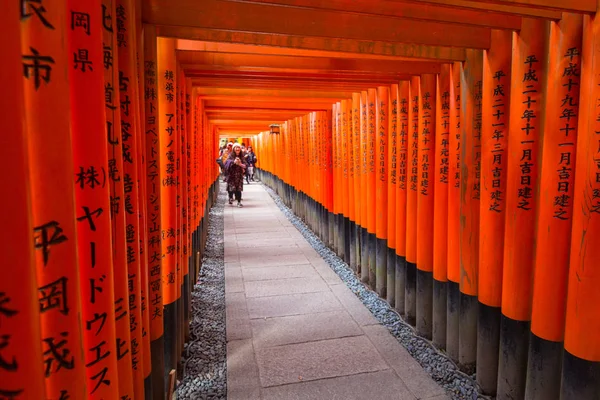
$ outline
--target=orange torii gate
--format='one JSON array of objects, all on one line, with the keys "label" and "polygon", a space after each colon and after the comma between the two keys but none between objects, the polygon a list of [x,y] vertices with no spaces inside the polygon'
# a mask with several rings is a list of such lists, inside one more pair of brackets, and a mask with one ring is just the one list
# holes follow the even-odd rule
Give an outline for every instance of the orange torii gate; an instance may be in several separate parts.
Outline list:
[{"label": "orange torii gate", "polygon": [[[207,236],[207,217],[218,190],[218,135],[249,137],[258,157],[258,174],[360,278],[467,372],[474,371],[482,392],[503,399],[595,399],[600,391],[600,301],[597,288],[600,281],[600,197],[599,91],[600,23],[597,0],[430,1],[340,1],[317,5],[311,0],[202,1],[155,0],[150,7],[140,0],[37,1],[3,5],[1,17],[5,24],[3,82],[8,93],[3,105],[7,127],[1,150],[11,193],[3,199],[3,222],[8,235],[2,258],[8,274],[0,287],[0,398],[106,398],[165,399],[187,334],[191,296]],[[280,125],[280,134],[270,134],[269,124]]]}]

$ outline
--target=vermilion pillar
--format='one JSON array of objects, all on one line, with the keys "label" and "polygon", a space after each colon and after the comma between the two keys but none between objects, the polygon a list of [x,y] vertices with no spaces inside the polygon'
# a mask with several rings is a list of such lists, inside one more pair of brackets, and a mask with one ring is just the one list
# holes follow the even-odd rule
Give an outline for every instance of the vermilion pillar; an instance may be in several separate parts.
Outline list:
[{"label": "vermilion pillar", "polygon": [[473,367],[476,361],[477,337],[477,308],[479,241],[479,234],[481,151],[482,109],[482,65],[483,53],[477,50],[467,50],[467,58],[461,71],[461,152],[460,229],[459,233],[460,253],[460,280],[459,323],[459,363],[468,368]]},{"label": "vermilion pillar", "polygon": [[377,118],[376,108],[377,98],[377,94],[376,89],[369,89],[367,92],[367,151],[367,213],[367,229],[368,233],[367,242],[369,279],[369,284],[374,290],[376,287],[376,190],[376,167],[377,163],[376,158],[377,128],[376,130]]},{"label": "vermilion pillar", "polygon": [[597,13],[594,17],[584,16],[583,29],[583,42],[581,58],[581,85],[577,145],[576,149],[577,157],[575,172],[573,207],[573,220],[570,263],[568,282],[563,362],[560,398],[571,400],[597,397],[600,392],[600,311],[600,292],[598,288],[600,280],[600,246],[598,246],[600,234],[600,108],[600,78],[598,71],[600,48],[600,19]]},{"label": "vermilion pillar", "polygon": [[385,86],[381,86],[377,88],[376,113],[376,134],[375,145],[376,183],[375,188],[376,192],[375,204],[376,220],[376,290],[380,297],[386,298],[387,264],[387,250],[388,222],[387,204],[388,198],[388,138],[390,107],[389,100],[390,98],[389,87]]},{"label": "vermilion pillar", "polygon": [[0,164],[4,171],[10,171],[4,178],[4,183],[10,190],[10,196],[3,196],[0,214],[0,224],[5,227],[10,227],[10,235],[5,236],[0,245],[0,265],[4,267],[5,274],[0,285],[0,297],[2,325],[0,325],[0,335],[3,344],[2,355],[4,361],[0,371],[0,393],[7,398],[24,399],[28,398],[45,399],[44,377],[40,325],[40,305],[32,244],[33,239],[28,159],[25,124],[25,109],[22,76],[19,7],[17,2],[7,2],[2,7],[0,18],[5,33],[0,41],[0,49],[5,58],[0,81],[5,93],[0,100],[0,106],[3,111],[3,130],[11,134],[2,134],[0,141]]},{"label": "vermilion pillar", "polygon": [[418,159],[418,184],[417,207],[417,297],[417,331],[426,338],[431,338],[432,331],[433,267],[433,227],[435,186],[434,181],[434,171],[436,160],[435,150],[436,136],[436,75],[430,74],[421,75],[421,90],[419,116]]},{"label": "vermilion pillar", "polygon": [[407,200],[409,161],[408,147],[410,130],[410,81],[403,81],[399,84],[398,93],[398,137],[397,142],[398,164],[397,168],[398,182],[396,196],[396,252],[397,258],[395,268],[395,308],[401,315],[405,315],[405,293],[407,228],[406,224],[407,214],[406,204]]},{"label": "vermilion pillar", "polygon": [[525,398],[535,400],[559,398],[567,286],[571,246],[570,239],[572,230],[573,204],[577,141],[577,123],[581,101],[579,96],[582,55],[583,15],[564,13],[561,21],[551,23],[550,32],[546,93],[543,118],[540,122],[542,143],[539,198],[538,203],[531,323],[526,389]]},{"label": "vermilion pillar", "polygon": [[433,343],[440,348],[446,348],[446,331],[447,279],[448,197],[450,153],[450,144],[449,140],[450,132],[450,65],[446,64],[442,66],[441,74],[437,78],[436,94],[435,133],[435,163],[431,163],[433,170],[434,199],[433,212],[433,279],[432,332]]},{"label": "vermilion pillar", "polygon": [[419,121],[420,99],[420,77],[412,77],[410,84],[410,93],[411,97],[410,101],[409,122],[408,155],[408,183],[406,207],[406,257],[405,292],[405,318],[410,324],[415,325],[416,321],[416,285],[417,239],[417,212],[418,186],[419,180],[418,175],[419,153]]},{"label": "vermilion pillar", "polygon": [[448,203],[448,264],[447,269],[448,275],[447,310],[446,351],[453,360],[458,361],[459,323],[459,295],[460,267],[459,244],[461,171],[460,167],[461,153],[461,131],[460,127],[461,113],[460,63],[455,63],[451,66],[450,81],[450,110],[449,143],[450,149],[449,172]]},{"label": "vermilion pillar", "polygon": [[390,88],[390,114],[388,120],[389,124],[388,133],[388,157],[386,161],[388,166],[388,177],[387,182],[388,186],[387,209],[388,216],[387,220],[388,224],[387,263],[387,300],[391,307],[395,307],[395,283],[396,261],[396,221],[397,223],[396,209],[397,205],[396,196],[398,181],[398,128],[399,118],[398,84],[393,84]]},{"label": "vermilion pillar", "polygon": [[507,31],[492,31],[492,47],[484,53],[483,65],[482,128],[481,150],[482,155],[481,182],[479,257],[479,275],[477,357],[477,381],[485,393],[492,394],[496,391],[497,381],[501,304],[505,214],[508,128],[510,99],[512,33]]},{"label": "vermilion pillar", "polygon": [[[82,294],[82,322],[84,326],[84,347],[88,392],[87,398],[98,399],[133,395],[130,346],[129,345],[128,308],[126,300],[126,272],[115,271],[113,267],[110,214],[108,153],[106,143],[106,128],[105,105],[103,101],[104,86],[102,64],[102,26],[92,22],[101,20],[101,2],[97,0],[69,2],[70,23],[68,33],[69,53],[73,54],[73,66],[69,70],[71,109],[71,131],[73,147],[74,176],[79,268]],[[124,330],[117,329],[123,317],[126,325]]]},{"label": "vermilion pillar", "polygon": [[158,61],[157,65],[159,106],[158,111],[158,121],[160,152],[161,214],[161,252],[162,264],[161,271],[162,277],[164,337],[164,367],[163,376],[166,381],[171,370],[176,368],[178,358],[177,341],[178,330],[177,321],[177,240],[176,236],[177,222],[177,182],[176,159],[177,155],[176,98],[176,73],[175,44],[173,39],[159,38],[157,46]]},{"label": "vermilion pillar", "polygon": [[353,163],[352,167],[354,170],[354,193],[352,194],[354,198],[355,212],[354,236],[355,242],[354,250],[355,254],[355,270],[358,276],[362,275],[361,266],[361,231],[364,223],[362,220],[362,196],[363,192],[362,187],[362,175],[361,162],[362,158],[361,137],[361,97],[360,93],[353,93],[352,102],[352,117],[353,153]]},{"label": "vermilion pillar", "polygon": [[498,385],[498,398],[512,397],[520,398],[524,397],[529,336],[529,322],[531,314],[532,281],[534,257],[538,184],[538,172],[540,164],[539,143],[541,139],[541,122],[544,118],[544,110],[542,106],[544,99],[544,89],[543,85],[547,72],[547,46],[549,22],[528,19],[523,21],[522,32],[513,34],[512,72],[508,145],[505,234],[502,289],[502,312]]},{"label": "vermilion pillar", "polygon": [[367,283],[369,279],[369,266],[368,262],[369,258],[368,247],[368,228],[369,224],[368,211],[368,126],[368,92],[361,92],[360,110],[360,124],[361,134],[360,141],[361,197],[361,272],[360,276],[363,283]]},{"label": "vermilion pillar", "polygon": [[[70,20],[66,1],[58,1],[47,7],[44,13],[37,13],[31,4],[22,4],[21,15],[21,63],[25,101],[27,138],[29,161],[29,184],[31,188],[33,245],[35,250],[35,258],[41,330],[43,366],[45,376],[46,398],[59,398],[63,395],[81,398],[87,397],[82,323],[80,319],[81,313],[80,283],[77,255],[77,236],[75,215],[74,170],[72,156],[68,71],[73,68],[67,42],[67,30]],[[59,344],[62,357],[58,360],[53,354]],[[63,360],[70,368],[58,368]],[[61,294],[56,297],[51,296],[57,291]],[[115,373],[116,366],[110,373]]]},{"label": "vermilion pillar", "polygon": [[147,205],[147,232],[148,244],[147,257],[148,263],[146,268],[148,279],[148,290],[146,298],[148,299],[148,311],[150,323],[149,335],[151,344],[151,361],[152,370],[151,377],[152,395],[155,400],[162,399],[165,392],[163,373],[164,373],[164,341],[162,283],[162,261],[161,206],[161,181],[160,177],[161,165],[161,155],[159,121],[158,73],[157,60],[157,43],[155,26],[146,26],[144,30],[144,82],[145,104],[144,133],[146,137],[146,147],[145,151],[146,163],[145,175],[147,182],[147,196],[145,200]]}]

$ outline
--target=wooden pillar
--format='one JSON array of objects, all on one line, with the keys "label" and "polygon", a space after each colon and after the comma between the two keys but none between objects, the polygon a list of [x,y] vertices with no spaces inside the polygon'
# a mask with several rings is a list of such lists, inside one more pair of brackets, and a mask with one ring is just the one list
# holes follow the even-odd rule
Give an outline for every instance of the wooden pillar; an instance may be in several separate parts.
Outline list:
[{"label": "wooden pillar", "polygon": [[369,276],[369,284],[372,289],[376,289],[376,216],[377,212],[376,207],[376,153],[377,131],[376,127],[377,121],[376,107],[377,101],[377,93],[376,89],[368,89],[367,94],[367,107],[368,111],[367,122],[367,196],[367,230],[368,234],[367,239],[368,264]]},{"label": "wooden pillar", "polygon": [[450,132],[450,77],[451,69],[449,64],[444,64],[441,73],[437,78],[436,94],[435,133],[435,160],[433,177],[434,181],[433,230],[433,294],[432,317],[432,341],[438,347],[444,349],[446,345],[447,268],[448,214],[448,198],[450,149],[449,138]]},{"label": "wooden pillar", "polygon": [[391,307],[395,307],[395,283],[396,261],[396,221],[397,223],[396,209],[397,205],[396,196],[398,181],[398,124],[399,120],[398,87],[397,83],[390,86],[390,115],[388,119],[389,124],[388,133],[388,139],[389,143],[387,163],[388,167],[388,176],[387,183],[388,187],[387,206],[387,221],[388,225],[387,234],[388,239],[387,246],[387,278],[386,282],[387,300]]},{"label": "wooden pillar", "polygon": [[157,48],[158,62],[158,75],[160,166],[161,198],[161,233],[162,237],[161,248],[162,266],[161,270],[163,286],[164,358],[164,367],[163,376],[165,380],[165,388],[170,371],[176,368],[178,359],[177,340],[177,254],[176,250],[177,242],[176,234],[177,224],[177,177],[176,164],[177,140],[176,117],[177,112],[176,103],[176,75],[175,44],[174,39],[158,38]]},{"label": "wooden pillar", "polygon": [[575,171],[570,259],[570,266],[568,279],[565,334],[560,399],[570,400],[599,397],[600,389],[600,342],[598,334],[600,330],[600,293],[598,286],[600,279],[600,249],[598,245],[600,233],[600,111],[600,77],[597,72],[600,59],[600,18],[597,13],[595,16],[584,16],[583,29],[583,43],[581,57],[581,84]]},{"label": "wooden pillar", "polygon": [[113,270],[110,215],[109,186],[105,184],[110,179],[106,138],[106,119],[102,95],[104,91],[103,75],[102,26],[92,22],[101,20],[101,1],[91,0],[80,2],[70,2],[69,52],[73,55],[73,67],[69,69],[71,109],[71,129],[74,161],[78,252],[80,276],[80,285],[82,292],[82,320],[84,324],[84,345],[88,382],[88,398],[101,399],[114,396],[128,398],[133,398],[130,342],[128,320],[129,313],[127,301],[126,271]]},{"label": "wooden pillar", "polygon": [[481,155],[482,103],[482,65],[483,55],[481,51],[475,50],[467,50],[467,58],[461,71],[461,186],[460,205],[460,274],[459,327],[459,363],[468,369],[474,367],[476,360],[477,338],[477,310],[479,239],[480,191]]},{"label": "wooden pillar", "polygon": [[435,185],[433,180],[435,176],[433,170],[436,160],[435,153],[436,131],[436,90],[437,76],[432,74],[423,74],[421,78],[421,91],[419,108],[418,171],[417,220],[417,273],[416,277],[417,291],[416,302],[417,332],[426,338],[431,339],[432,331],[433,269],[433,226]]},{"label": "wooden pillar", "polygon": [[453,361],[458,361],[459,325],[459,306],[460,290],[459,286],[460,276],[460,258],[459,246],[461,171],[460,167],[461,153],[461,131],[460,127],[461,115],[461,98],[460,75],[461,64],[457,62],[451,65],[450,78],[450,110],[449,143],[450,149],[449,172],[448,203],[448,264],[447,268],[448,276],[447,304],[446,350]]},{"label": "wooden pillar", "polygon": [[388,212],[387,214],[388,188],[388,138],[390,107],[390,92],[388,86],[379,86],[377,90],[376,113],[376,138],[375,143],[376,183],[375,188],[376,192],[375,207],[376,217],[375,221],[376,225],[376,291],[380,297],[386,298],[387,262]]},{"label": "wooden pillar", "polygon": [[159,105],[160,99],[158,93],[157,45],[156,30],[154,26],[147,25],[144,30],[144,73],[145,113],[144,130],[146,138],[146,147],[145,151],[146,163],[147,196],[145,200],[147,205],[147,225],[148,249],[147,260],[148,292],[147,296],[150,324],[151,368],[152,396],[154,400],[162,399],[166,390],[164,386],[164,341],[162,283],[161,186],[162,186],[160,177],[161,155],[159,121]]},{"label": "wooden pillar", "polygon": [[131,367],[133,371],[135,397],[144,397],[144,384],[143,361],[140,357],[142,349],[141,280],[141,270],[145,265],[141,246],[144,236],[142,232],[143,226],[140,222],[141,204],[141,193],[139,182],[141,174],[140,170],[142,154],[140,152],[141,131],[139,113],[140,108],[138,91],[137,46],[135,7],[133,0],[118,0],[116,7],[115,29],[118,51],[118,87],[121,103],[121,130],[123,169],[122,176],[124,193],[123,208],[126,218],[126,255],[127,269],[118,271],[124,279],[119,278],[118,285],[124,285],[122,297],[116,294],[115,300],[124,302],[129,307],[130,315],[121,325],[117,323],[117,332],[131,331]]},{"label": "wooden pillar", "polygon": [[362,227],[364,223],[362,219],[362,180],[361,157],[362,153],[361,142],[361,97],[360,93],[353,93],[352,100],[352,111],[353,119],[352,124],[353,146],[353,163],[352,167],[354,170],[354,193],[353,193],[355,209],[355,221],[353,234],[355,243],[354,251],[355,255],[355,271],[358,277],[362,274],[361,265],[361,235]]},{"label": "wooden pillar", "polygon": [[519,398],[524,397],[528,351],[535,239],[535,224],[538,184],[540,125],[545,116],[542,108],[544,88],[542,84],[546,77],[549,22],[528,19],[523,21],[521,33],[513,35],[512,75],[509,124],[506,205],[506,216],[502,292],[502,312],[498,385],[498,398]]},{"label": "wooden pillar", "polygon": [[349,192],[348,156],[348,124],[349,100],[345,99],[341,101],[341,106],[339,116],[340,154],[339,162],[340,164],[340,187],[341,191],[339,193],[341,206],[340,213],[339,228],[340,242],[338,255],[348,264],[349,246],[349,241],[347,236],[349,223],[349,201],[348,196]]},{"label": "wooden pillar", "polygon": [[512,33],[507,31],[492,31],[492,47],[484,52],[483,67],[482,157],[481,184],[479,258],[477,362],[477,381],[485,394],[495,394],[497,383],[502,283],[502,271],[504,248],[504,238],[506,186],[507,149],[511,78],[511,55]]},{"label": "wooden pillar", "polygon": [[347,257],[349,266],[356,272],[356,253],[355,249],[356,245],[356,238],[354,234],[356,223],[356,208],[355,204],[356,200],[355,193],[355,170],[354,165],[355,161],[354,134],[354,98],[347,100],[347,106],[348,110],[347,115],[348,119],[347,126],[347,157],[346,161],[348,173],[348,200],[349,200],[347,233],[348,243],[347,247],[348,251]]},{"label": "wooden pillar", "polygon": [[368,228],[369,224],[368,211],[368,126],[368,92],[361,92],[360,107],[360,124],[361,134],[360,141],[361,197],[361,274],[360,273],[361,282],[368,283],[369,279],[369,264],[368,241]]},{"label": "wooden pillar", "polygon": [[417,258],[417,209],[419,180],[418,175],[419,153],[419,135],[420,91],[420,77],[416,76],[411,78],[410,85],[410,100],[409,121],[408,156],[409,160],[408,181],[406,208],[406,261],[405,284],[405,320],[412,325],[416,325],[416,280],[417,270],[416,266]]},{"label": "wooden pillar", "polygon": [[[75,214],[74,174],[70,125],[70,101],[67,71],[73,67],[67,45],[67,29],[70,21],[66,1],[57,1],[40,14],[29,5],[21,10],[21,56],[25,102],[30,184],[31,188],[33,231],[39,302],[46,394],[47,398],[59,398],[65,395],[82,398],[87,397],[81,314],[80,281],[77,254],[77,236]],[[62,357],[54,357],[54,350],[61,352]],[[72,368],[59,368],[62,362]],[[52,297],[53,291],[59,291],[60,296]],[[116,367],[109,373],[116,374]],[[106,327],[106,335],[110,328]]]},{"label": "wooden pillar", "polygon": [[[2,338],[2,366],[0,366],[0,394],[7,399],[46,399],[40,325],[40,303],[32,244],[34,240],[32,228],[32,219],[27,146],[25,124],[25,110],[22,75],[24,70],[21,61],[21,36],[19,18],[19,6],[17,2],[7,2],[0,7],[0,19],[4,30],[3,37],[0,41],[0,50],[5,58],[0,81],[4,90],[4,95],[0,100],[0,108],[3,112],[3,134],[0,140],[0,164],[5,174],[3,184],[10,189],[10,196],[3,196],[0,212],[0,225],[10,228],[10,233],[4,237],[0,245],[0,261],[5,273],[0,284],[0,313],[2,320],[0,327],[0,338]],[[46,289],[41,293],[49,293]]]},{"label": "wooden pillar", "polygon": [[409,117],[410,109],[410,81],[403,81],[399,83],[398,94],[398,99],[399,103],[398,107],[399,121],[397,150],[398,148],[398,182],[396,194],[396,252],[397,258],[395,264],[395,310],[404,316],[405,312],[405,281],[406,275],[407,215],[407,195],[409,163],[409,158],[408,147],[411,121]]},{"label": "wooden pillar", "polygon": [[583,15],[565,13],[560,21],[551,23],[549,43],[548,68],[545,85],[546,94],[543,99],[543,119],[539,120],[541,145],[541,165],[539,183],[540,187],[538,203],[531,322],[526,388],[525,397],[534,400],[559,398],[568,274],[572,220],[577,138],[577,120],[579,113],[579,96],[581,65]]}]

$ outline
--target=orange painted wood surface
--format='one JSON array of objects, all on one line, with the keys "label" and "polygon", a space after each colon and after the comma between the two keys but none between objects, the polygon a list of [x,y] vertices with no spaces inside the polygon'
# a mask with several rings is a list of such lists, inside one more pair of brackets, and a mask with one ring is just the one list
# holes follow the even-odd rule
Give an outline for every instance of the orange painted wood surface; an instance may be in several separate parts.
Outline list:
[{"label": "orange painted wood surface", "polygon": [[[54,3],[39,15],[30,5],[22,9],[21,30],[21,56],[25,102],[28,152],[29,156],[29,183],[31,188],[32,226],[40,312],[42,347],[47,398],[59,398],[63,395],[86,398],[86,384],[81,301],[79,285],[79,266],[77,256],[77,229],[75,215],[74,169],[72,155],[71,119],[68,73],[73,67],[71,61],[73,55],[68,51],[67,28],[70,24],[67,2],[63,0]],[[54,357],[53,352],[58,346],[62,356],[61,360]],[[65,361],[70,368],[61,368],[61,361]],[[58,291],[62,295],[53,297],[54,291]]]},{"label": "orange painted wood surface", "polygon": [[562,21],[551,23],[549,43],[548,78],[546,83],[545,110],[544,119],[540,121],[541,157],[537,222],[531,322],[531,331],[539,337],[550,341],[561,342],[564,337],[564,327],[570,255],[572,246],[570,240],[572,231],[574,186],[576,170],[579,104],[584,104],[579,95],[581,83],[583,15],[564,13]]},{"label": "orange painted wood surface", "polygon": [[418,171],[417,218],[417,241],[416,245],[417,257],[417,268],[423,271],[433,272],[433,237],[435,182],[435,175],[436,155],[435,151],[437,126],[436,125],[436,93],[437,75],[425,74],[421,76],[418,130]]},{"label": "orange painted wood surface", "polygon": [[509,117],[511,77],[512,33],[495,31],[492,37],[492,48],[484,52],[483,69],[481,164],[480,236],[479,269],[479,302],[492,307],[500,307],[502,294],[502,276],[504,249],[504,235],[506,204],[507,148],[509,129]]},{"label": "orange painted wood surface", "polygon": [[25,105],[23,89],[21,55],[21,29],[19,19],[19,7],[17,2],[7,2],[0,5],[0,20],[5,31],[0,41],[0,50],[5,57],[0,82],[6,94],[0,99],[0,107],[3,111],[3,130],[11,133],[0,135],[0,164],[3,170],[8,172],[4,178],[4,184],[11,188],[10,196],[3,196],[0,212],[0,224],[4,227],[10,227],[10,234],[4,237],[0,245],[0,262],[5,274],[0,285],[0,336],[2,340],[2,366],[0,370],[0,393],[3,397],[15,399],[46,399],[40,323],[40,305],[34,255],[31,205],[29,175]]},{"label": "orange painted wood surface", "polygon": [[511,101],[509,122],[508,153],[505,242],[504,250],[502,301],[502,314],[515,320],[526,321],[530,319],[534,254],[536,209],[538,188],[538,171],[540,164],[539,146],[541,122],[544,118],[542,106],[544,91],[542,83],[546,76],[547,54],[544,50],[548,37],[548,27],[546,21],[534,20],[525,20],[520,34],[513,34],[512,70],[514,78],[511,82]]}]

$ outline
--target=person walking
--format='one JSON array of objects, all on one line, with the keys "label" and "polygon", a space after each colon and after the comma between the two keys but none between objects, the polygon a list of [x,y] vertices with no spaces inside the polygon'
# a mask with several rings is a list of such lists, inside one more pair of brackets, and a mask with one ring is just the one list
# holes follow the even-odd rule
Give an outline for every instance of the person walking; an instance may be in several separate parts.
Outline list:
[{"label": "person walking", "polygon": [[227,172],[227,190],[229,194],[229,204],[233,204],[233,200],[234,194],[238,207],[242,207],[241,199],[242,195],[244,176],[248,165],[243,153],[242,154],[241,145],[238,143],[233,144],[231,153],[225,163],[225,168]]},{"label": "person walking", "polygon": [[246,159],[248,163],[247,174],[246,173],[247,182],[249,185],[249,180],[254,181],[254,171],[257,160],[256,156],[251,146],[248,146],[246,154]]},{"label": "person walking", "polygon": [[229,156],[232,151],[233,143],[229,142],[226,147],[223,148],[219,155],[219,160],[218,162],[222,169],[223,177],[223,182],[227,182],[227,171],[225,167],[225,163],[227,160]]}]

